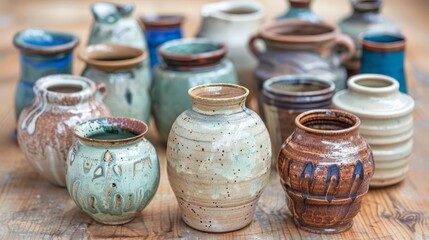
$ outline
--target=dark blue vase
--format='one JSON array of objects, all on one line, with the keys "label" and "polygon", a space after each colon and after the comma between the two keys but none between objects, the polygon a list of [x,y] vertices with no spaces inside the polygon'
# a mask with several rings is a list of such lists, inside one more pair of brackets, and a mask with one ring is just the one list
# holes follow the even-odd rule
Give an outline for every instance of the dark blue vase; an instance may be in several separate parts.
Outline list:
[{"label": "dark blue vase", "polygon": [[400,91],[407,94],[407,86],[404,65],[404,60],[405,38],[402,34],[382,33],[364,33],[361,37],[362,53],[360,73],[375,73],[389,76],[397,80],[400,85]]},{"label": "dark blue vase", "polygon": [[151,71],[153,72],[155,65],[159,64],[158,47],[168,41],[182,38],[183,36],[181,25],[183,21],[183,16],[175,15],[156,15],[154,16],[145,16],[141,17],[141,21],[145,29],[145,35],[148,46],[150,59]]},{"label": "dark blue vase", "polygon": [[14,37],[13,42],[16,47],[20,50],[21,78],[20,78],[15,98],[15,108],[16,120],[18,119],[21,112],[33,99],[34,95],[33,90],[34,83],[40,78],[48,75],[57,74],[72,74],[72,62],[73,58],[72,54],[73,50],[79,42],[79,39],[75,36],[70,34],[46,31],[38,29],[29,29],[17,33]]}]

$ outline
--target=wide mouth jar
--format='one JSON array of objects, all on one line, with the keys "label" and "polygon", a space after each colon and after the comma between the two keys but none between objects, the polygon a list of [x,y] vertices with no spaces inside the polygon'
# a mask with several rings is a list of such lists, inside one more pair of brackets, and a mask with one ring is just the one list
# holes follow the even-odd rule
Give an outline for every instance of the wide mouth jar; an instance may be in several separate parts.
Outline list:
[{"label": "wide mouth jar", "polygon": [[361,33],[359,37],[361,46],[362,45],[363,49],[376,52],[394,52],[403,51],[405,48],[405,38],[402,34],[396,33],[372,33],[364,32],[366,33]]},{"label": "wide mouth jar", "polygon": [[144,136],[148,130],[148,126],[143,122],[135,119],[119,117],[110,117],[106,118],[101,118],[90,120],[86,122],[82,123],[75,128],[74,132],[76,137],[81,141],[88,144],[92,145],[101,146],[105,146],[124,145],[132,143],[144,137]]},{"label": "wide mouth jar", "polygon": [[359,118],[353,114],[343,111],[334,109],[330,110],[326,109],[318,109],[314,110],[307,111],[297,116],[295,120],[295,123],[298,128],[306,132],[319,135],[340,135],[350,133],[358,130],[361,122]]},{"label": "wide mouth jar", "polygon": [[65,52],[71,51],[78,45],[79,41],[78,37],[74,35],[66,33],[48,31],[40,29],[28,29],[17,33],[14,37],[13,40],[14,45],[21,50],[27,53],[46,55],[52,55]]}]

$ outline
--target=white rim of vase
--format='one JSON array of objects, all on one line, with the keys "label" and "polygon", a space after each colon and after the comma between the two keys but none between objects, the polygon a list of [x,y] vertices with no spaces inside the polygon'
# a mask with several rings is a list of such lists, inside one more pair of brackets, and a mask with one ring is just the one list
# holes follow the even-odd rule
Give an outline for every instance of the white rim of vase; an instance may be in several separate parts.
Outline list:
[{"label": "white rim of vase", "polygon": [[[350,78],[347,83],[348,88],[352,91],[362,93],[374,95],[375,94],[380,95],[392,93],[399,90],[399,83],[393,78],[385,75],[379,74],[359,74]],[[376,82],[381,83],[386,83],[386,86],[366,86],[358,82],[363,80]]]},{"label": "white rim of vase", "polygon": [[[263,5],[255,1],[243,0],[232,1],[206,4],[201,8],[201,16],[206,17],[212,16],[228,21],[230,20],[235,21],[251,21],[263,19],[266,15],[265,9]],[[230,10],[241,9],[239,8],[252,10],[253,11],[245,14],[236,14],[224,12]]]}]

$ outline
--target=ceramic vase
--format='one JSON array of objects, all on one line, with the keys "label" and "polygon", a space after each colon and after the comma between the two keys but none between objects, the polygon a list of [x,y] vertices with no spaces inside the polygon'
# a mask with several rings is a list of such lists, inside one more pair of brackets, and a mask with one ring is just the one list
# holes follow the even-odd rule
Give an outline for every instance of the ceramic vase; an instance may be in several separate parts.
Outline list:
[{"label": "ceramic vase", "polygon": [[334,106],[357,115],[362,121],[360,132],[372,149],[376,166],[374,175],[369,186],[380,187],[392,185],[401,181],[404,179],[409,168],[409,158],[412,152],[413,118],[412,113],[414,105],[413,99],[409,96],[398,91],[399,85],[394,79],[387,76],[375,74],[359,74],[349,79],[348,84],[348,89],[337,93],[333,99]]},{"label": "ceramic vase", "polygon": [[73,128],[81,122],[94,118],[110,116],[109,110],[101,101],[102,96],[106,91],[105,86],[99,85],[98,90],[94,83],[89,79],[71,75],[53,75],[42,78],[35,83],[34,90],[35,99],[23,110],[18,122],[18,139],[19,145],[25,157],[39,174],[52,183],[59,186],[65,186],[65,164],[68,150],[75,140],[73,133]]},{"label": "ceramic vase", "polygon": [[138,119],[145,122],[149,122],[151,110],[151,102],[149,93],[151,85],[151,80],[149,70],[143,66],[142,62],[147,58],[146,52],[136,48],[120,45],[107,43],[92,45],[87,47],[80,52],[79,58],[85,62],[86,66],[81,75],[107,86],[107,95],[105,99],[105,103],[110,109],[114,116],[128,117]]},{"label": "ceramic vase", "polygon": [[403,94],[408,92],[404,65],[405,57],[405,37],[399,34],[379,33],[365,33],[361,35],[362,56],[360,73],[373,73],[386,75],[391,77],[398,81],[399,85],[399,89]]},{"label": "ceramic vase", "polygon": [[266,16],[266,12],[262,4],[255,1],[240,0],[236,1],[227,1],[205,4],[201,10],[202,22],[197,36],[207,38],[211,40],[224,43],[228,50],[227,56],[233,63],[236,68],[240,85],[244,86],[250,90],[250,98],[254,97],[255,88],[252,73],[257,64],[250,51],[247,47],[247,43],[252,34],[258,31]]},{"label": "ceramic vase", "polygon": [[72,34],[47,31],[39,29],[29,29],[16,33],[12,42],[20,51],[20,58],[21,74],[15,97],[15,116],[17,122],[21,112],[34,98],[33,88],[35,81],[42,77],[53,74],[68,74],[72,73],[73,50],[78,45],[79,41],[78,37]]},{"label": "ceramic vase", "polygon": [[155,194],[159,184],[160,172],[158,158],[154,146],[143,137],[148,129],[147,125],[140,121],[127,118],[103,118],[91,120],[81,124],[74,129],[77,140],[69,151],[67,161],[66,178],[68,191],[71,197],[79,208],[88,214],[99,223],[110,225],[123,224],[132,220],[148,205]]},{"label": "ceramic vase", "polygon": [[[306,74],[316,76],[335,83],[337,91],[345,88],[346,74],[344,68],[340,66],[340,62],[348,60],[354,53],[354,45],[352,39],[342,34],[333,26],[326,23],[313,23],[296,20],[283,20],[263,26],[259,32],[253,36],[249,42],[249,47],[259,61],[259,65],[254,71],[254,76],[256,81],[259,100],[259,108],[262,113],[262,95],[261,93],[263,82],[273,77],[281,75]],[[349,49],[341,55],[332,54],[333,50],[337,46],[341,46]],[[266,46],[266,50],[261,53],[255,45],[255,41],[262,40]]]},{"label": "ceramic vase", "polygon": [[305,21],[317,23],[322,22],[322,19],[316,14],[312,11],[310,7],[312,0],[288,0],[289,6],[289,7],[288,11],[280,16],[277,17],[278,20],[287,19],[297,19]]},{"label": "ceramic vase", "polygon": [[344,63],[350,75],[354,75],[358,73],[360,68],[361,48],[359,42],[359,34],[366,32],[388,32],[397,34],[401,32],[400,28],[395,23],[388,19],[382,14],[381,15],[382,0],[351,0],[353,11],[351,15],[341,20],[338,24],[341,32],[353,38],[355,42],[357,50],[353,58]]},{"label": "ceramic vase", "polygon": [[233,231],[244,227],[252,221],[254,212],[259,198],[269,179],[271,159],[271,146],[268,132],[264,124],[258,115],[244,106],[248,90],[238,85],[224,84],[211,84],[198,86],[188,90],[193,102],[192,107],[181,114],[174,123],[169,136],[167,148],[167,169],[169,181],[180,207],[182,218],[187,225],[199,230],[209,232],[224,232]]},{"label": "ceramic vase", "polygon": [[338,110],[317,109],[305,112],[297,116],[295,123],[297,127],[293,134],[286,140],[280,152],[278,160],[278,169],[282,186],[286,192],[288,207],[297,226],[307,231],[318,233],[337,233],[348,230],[352,225],[353,219],[359,212],[363,199],[369,189],[369,183],[374,171],[374,162],[370,148],[358,131],[360,120],[353,114]]},{"label": "ceramic vase", "polygon": [[150,59],[151,70],[153,71],[154,67],[159,63],[158,48],[159,46],[168,41],[176,39],[181,39],[183,36],[181,24],[183,23],[184,17],[180,15],[149,15],[147,16],[141,16],[140,20],[145,30],[145,35],[148,46]]},{"label": "ceramic vase", "polygon": [[230,60],[225,59],[226,49],[223,44],[203,39],[181,39],[170,41],[164,44],[159,48],[159,52],[162,59],[162,63],[158,65],[155,71],[153,86],[151,92],[154,118],[161,141],[166,144],[171,127],[178,116],[187,109],[191,108],[192,104],[191,98],[188,95],[188,90],[194,86],[211,83],[237,83],[237,75],[234,67]]},{"label": "ceramic vase", "polygon": [[266,119],[265,119],[270,135],[273,148],[273,155],[272,166],[277,169],[277,159],[279,151],[283,142],[292,134],[295,129],[295,118],[301,113],[313,109],[328,108],[331,106],[331,102],[335,89],[334,83],[314,76],[302,75],[291,75],[287,76],[281,76],[275,77],[264,82],[263,89],[264,111]]}]

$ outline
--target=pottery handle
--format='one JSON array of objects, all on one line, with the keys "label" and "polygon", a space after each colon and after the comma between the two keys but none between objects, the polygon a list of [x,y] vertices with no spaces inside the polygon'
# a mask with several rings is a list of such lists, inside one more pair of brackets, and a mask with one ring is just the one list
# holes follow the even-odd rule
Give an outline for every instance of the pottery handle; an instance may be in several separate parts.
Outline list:
[{"label": "pottery handle", "polygon": [[348,60],[351,59],[355,52],[355,45],[352,39],[348,36],[342,34],[338,34],[337,38],[336,39],[336,45],[344,47],[346,50],[346,52],[340,55],[339,58],[341,63],[343,63]]},{"label": "pottery handle", "polygon": [[97,83],[97,87],[96,87],[97,89],[95,98],[99,101],[101,102],[106,98],[107,94],[107,88],[106,84],[102,83]]},{"label": "pottery handle", "polygon": [[255,43],[256,40],[262,39],[261,35],[259,34],[261,33],[257,33],[257,34],[252,35],[250,39],[249,38],[248,47],[253,54],[256,58],[260,58],[259,57],[261,54],[261,52],[256,48]]}]

